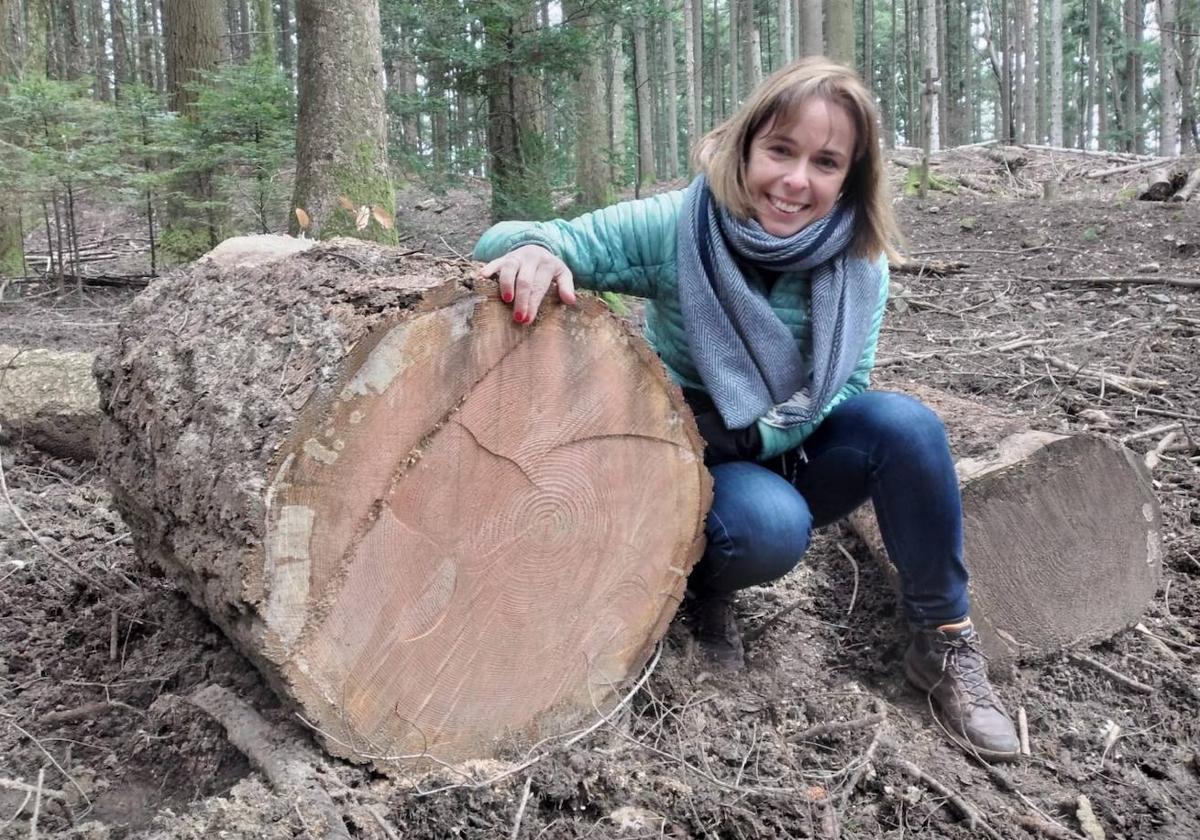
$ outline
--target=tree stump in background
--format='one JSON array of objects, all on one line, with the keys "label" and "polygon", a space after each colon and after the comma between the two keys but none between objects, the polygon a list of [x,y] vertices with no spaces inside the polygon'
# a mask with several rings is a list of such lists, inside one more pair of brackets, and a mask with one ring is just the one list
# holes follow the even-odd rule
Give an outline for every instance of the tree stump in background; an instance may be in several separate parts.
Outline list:
[{"label": "tree stump in background", "polygon": [[292,701],[334,754],[387,766],[391,758],[424,756],[443,761],[490,756],[508,738],[537,740],[600,708],[645,661],[681,601],[687,575],[701,551],[712,482],[702,463],[702,443],[681,394],[649,347],[593,298],[573,308],[548,303],[534,327],[515,326],[491,284],[472,286],[469,263],[414,256],[350,240],[335,240],[266,265],[200,262],[152,286],[135,301],[121,327],[118,350],[97,363],[105,419],[100,458],[140,553],[161,565]]},{"label": "tree stump in background", "polygon": [[[1113,439],[1094,435],[1063,435],[1029,431],[1019,418],[1001,416],[978,404],[931,388],[905,387],[942,416],[958,459],[957,466],[963,495],[965,560],[971,575],[972,615],[993,665],[999,670],[1019,660],[1034,660],[1055,654],[1067,647],[1098,642],[1137,622],[1157,590],[1162,570],[1161,513],[1140,458]],[[869,504],[851,516],[851,526],[897,581]]]}]

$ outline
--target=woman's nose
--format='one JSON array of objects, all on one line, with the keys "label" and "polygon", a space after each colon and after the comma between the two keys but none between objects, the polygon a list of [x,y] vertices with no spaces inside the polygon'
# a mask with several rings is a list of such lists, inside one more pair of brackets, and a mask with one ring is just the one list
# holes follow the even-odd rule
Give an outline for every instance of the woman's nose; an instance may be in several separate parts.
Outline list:
[{"label": "woman's nose", "polygon": [[785,184],[791,189],[798,190],[803,189],[808,186],[809,180],[809,163],[805,160],[800,160],[793,164],[789,169],[785,176]]}]

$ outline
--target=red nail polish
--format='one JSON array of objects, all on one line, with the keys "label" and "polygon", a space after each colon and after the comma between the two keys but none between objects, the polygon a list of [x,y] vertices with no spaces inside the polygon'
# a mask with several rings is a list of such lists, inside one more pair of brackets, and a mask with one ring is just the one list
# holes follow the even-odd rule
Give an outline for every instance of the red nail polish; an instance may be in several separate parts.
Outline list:
[{"label": "red nail polish", "polygon": [[514,296],[510,293],[502,293],[502,300],[507,303],[512,302]]}]

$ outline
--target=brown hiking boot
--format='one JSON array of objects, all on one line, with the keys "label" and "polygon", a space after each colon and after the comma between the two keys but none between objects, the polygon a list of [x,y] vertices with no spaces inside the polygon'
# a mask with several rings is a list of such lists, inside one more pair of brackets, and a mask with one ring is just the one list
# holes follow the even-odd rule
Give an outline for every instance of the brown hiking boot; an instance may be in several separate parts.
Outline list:
[{"label": "brown hiking boot", "polygon": [[687,605],[687,613],[693,636],[697,642],[702,658],[717,670],[733,673],[745,668],[744,645],[733,609],[731,593],[692,596]]},{"label": "brown hiking boot", "polygon": [[990,683],[979,636],[969,619],[965,622],[933,628],[917,628],[904,658],[904,669],[907,679],[933,701],[935,716],[952,740],[968,752],[992,761],[1017,761],[1020,756],[1020,744],[1014,725]]}]

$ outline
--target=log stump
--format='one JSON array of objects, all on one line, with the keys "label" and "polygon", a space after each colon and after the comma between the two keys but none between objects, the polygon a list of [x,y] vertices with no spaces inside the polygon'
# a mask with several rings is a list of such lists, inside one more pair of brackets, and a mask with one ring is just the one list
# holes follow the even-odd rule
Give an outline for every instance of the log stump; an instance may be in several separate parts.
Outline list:
[{"label": "log stump", "polygon": [[679,391],[647,344],[592,297],[571,308],[548,302],[533,327],[516,326],[492,284],[473,284],[471,263],[411,255],[351,240],[335,240],[273,262],[204,260],[149,288],[130,306],[116,352],[97,361],[104,420],[100,458],[140,553],[165,568],[297,708],[334,754],[391,768],[401,758],[449,761],[492,756],[509,741],[537,741],[596,713],[645,662],[682,599],[686,578],[703,547],[703,522],[711,497],[711,480],[702,463],[703,445]]},{"label": "log stump", "polygon": [[[1029,430],[1021,418],[1001,415],[978,404],[929,387],[904,387],[943,417],[956,455],[964,509],[964,555],[971,577],[972,614],[992,664],[1000,674],[1018,660],[1035,661],[1070,647],[1098,642],[1137,622],[1157,590],[1162,570],[1161,513],[1141,459],[1111,438],[1087,434],[1063,435]],[[850,525],[897,583],[873,513],[868,504],[852,515]]]},{"label": "log stump", "polygon": [[85,352],[19,348],[0,344],[0,440],[20,440],[57,455],[80,459],[94,458],[99,428],[98,394],[92,372],[93,354]]}]

